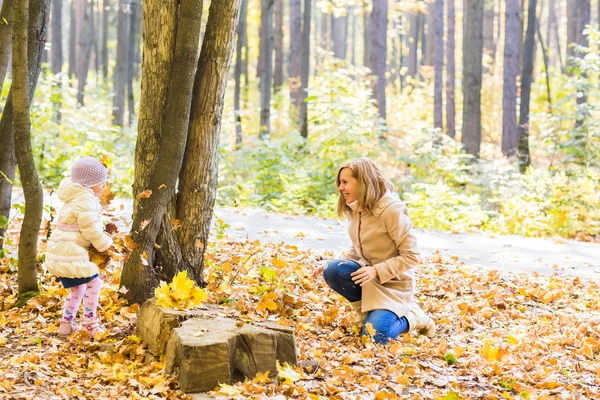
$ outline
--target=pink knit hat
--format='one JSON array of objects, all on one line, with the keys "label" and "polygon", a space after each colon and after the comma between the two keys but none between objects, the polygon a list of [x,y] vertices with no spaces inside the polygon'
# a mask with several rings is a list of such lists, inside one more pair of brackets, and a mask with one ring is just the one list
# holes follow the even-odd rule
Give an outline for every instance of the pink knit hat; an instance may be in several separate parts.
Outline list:
[{"label": "pink knit hat", "polygon": [[106,167],[101,162],[95,158],[90,156],[81,158],[75,162],[71,170],[71,180],[76,183],[88,188],[94,187],[103,183],[107,180],[107,176],[108,172]]}]

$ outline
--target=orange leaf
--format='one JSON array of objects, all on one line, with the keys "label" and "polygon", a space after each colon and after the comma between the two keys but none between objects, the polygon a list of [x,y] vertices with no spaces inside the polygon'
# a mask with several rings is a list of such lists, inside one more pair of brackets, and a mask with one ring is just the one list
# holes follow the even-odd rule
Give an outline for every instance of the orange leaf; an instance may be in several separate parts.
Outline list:
[{"label": "orange leaf", "polygon": [[142,192],[137,195],[136,194],[136,199],[142,199],[149,198],[152,194],[152,190],[146,189],[148,190],[146,190]]}]

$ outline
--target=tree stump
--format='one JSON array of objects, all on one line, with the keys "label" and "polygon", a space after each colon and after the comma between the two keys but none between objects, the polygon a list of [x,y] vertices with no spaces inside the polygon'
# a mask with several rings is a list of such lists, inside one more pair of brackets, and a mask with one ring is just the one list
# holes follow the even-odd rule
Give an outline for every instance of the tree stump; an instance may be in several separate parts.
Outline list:
[{"label": "tree stump", "polygon": [[152,354],[166,354],[166,372],[177,376],[181,389],[185,392],[200,392],[212,390],[220,383],[231,383],[243,381],[245,377],[251,379],[259,372],[264,373],[268,371],[271,378],[277,378],[276,360],[296,365],[297,359],[293,329],[268,322],[241,325],[239,320],[220,316],[218,307],[210,306],[205,309],[199,309],[180,311],[158,307],[153,300],[147,300],[140,309],[137,322],[137,333],[148,345]]}]

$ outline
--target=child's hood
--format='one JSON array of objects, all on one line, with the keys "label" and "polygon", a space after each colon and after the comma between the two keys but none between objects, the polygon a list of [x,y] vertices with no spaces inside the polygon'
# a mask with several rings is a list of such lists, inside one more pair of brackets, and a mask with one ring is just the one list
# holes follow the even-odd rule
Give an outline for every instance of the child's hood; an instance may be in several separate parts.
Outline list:
[{"label": "child's hood", "polygon": [[61,182],[58,189],[58,196],[61,201],[65,203],[71,201],[80,196],[87,195],[94,195],[91,189],[83,187],[82,185],[75,183],[69,178],[64,178]]}]

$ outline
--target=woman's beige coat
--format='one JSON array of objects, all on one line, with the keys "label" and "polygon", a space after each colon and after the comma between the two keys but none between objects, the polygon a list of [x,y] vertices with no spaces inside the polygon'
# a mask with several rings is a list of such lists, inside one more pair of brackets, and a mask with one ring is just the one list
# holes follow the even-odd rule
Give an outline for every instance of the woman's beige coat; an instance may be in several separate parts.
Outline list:
[{"label": "woman's beige coat", "polygon": [[417,240],[408,213],[407,207],[395,193],[387,193],[376,204],[372,213],[366,211],[358,212],[353,210],[349,218],[348,230],[352,243],[352,248],[343,258],[355,260],[364,266],[374,266],[377,272],[377,278],[362,285],[362,312],[380,309],[390,310],[400,317],[405,316],[409,309],[418,307],[414,300],[415,282],[415,269],[419,263],[419,253],[417,249]]}]

